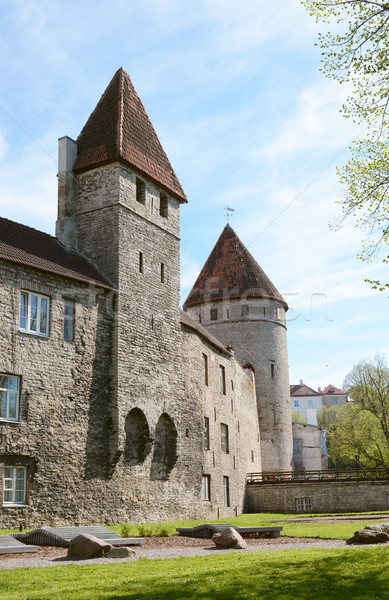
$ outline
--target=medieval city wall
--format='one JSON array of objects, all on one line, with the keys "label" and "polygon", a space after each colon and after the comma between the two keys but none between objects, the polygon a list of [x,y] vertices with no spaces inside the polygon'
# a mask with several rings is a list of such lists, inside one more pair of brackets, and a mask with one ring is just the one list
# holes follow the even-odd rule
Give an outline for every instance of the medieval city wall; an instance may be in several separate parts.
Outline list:
[{"label": "medieval city wall", "polygon": [[[289,386],[285,315],[284,307],[280,302],[264,298],[243,298],[238,300],[226,300],[206,303],[189,309],[189,313],[196,318],[214,335],[226,345],[231,345],[242,365],[249,363],[255,367],[256,392],[261,440],[262,471],[287,471],[292,469],[292,431]],[[242,305],[248,306],[248,316],[242,316]],[[211,320],[211,309],[218,311],[216,320]]]},{"label": "medieval city wall", "polygon": [[[260,512],[264,511],[294,513],[292,512],[303,512],[302,506],[306,506],[305,512],[314,513],[347,512],[387,511],[389,506],[389,481],[342,481],[285,483],[265,484],[251,484],[247,486],[247,503],[246,508],[248,512]],[[300,509],[296,510],[298,504]]]}]

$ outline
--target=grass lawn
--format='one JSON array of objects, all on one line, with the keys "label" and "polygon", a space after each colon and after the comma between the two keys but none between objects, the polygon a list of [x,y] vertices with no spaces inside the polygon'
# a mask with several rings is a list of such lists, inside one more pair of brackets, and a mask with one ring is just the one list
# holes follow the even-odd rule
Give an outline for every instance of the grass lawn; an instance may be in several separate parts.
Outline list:
[{"label": "grass lawn", "polygon": [[[234,518],[220,519],[219,522],[226,522],[242,526],[282,526],[283,528],[281,535],[289,537],[310,537],[322,539],[346,539],[352,536],[356,530],[364,528],[368,523],[378,523],[369,519],[369,515],[363,516],[367,519],[362,522],[342,523],[344,522],[332,523],[313,523],[307,522],[291,523],[290,520],[299,517],[306,517],[307,515],[286,514],[278,513],[257,513],[255,514],[243,514]],[[129,524],[128,536],[168,535],[172,535],[176,533],[176,527],[190,527],[207,522],[218,522],[217,519],[209,519],[206,521],[179,521],[160,523],[142,525],[134,524]],[[121,532],[121,526],[112,526],[109,528],[120,534]],[[324,516],[322,515],[308,515],[311,516]]]},{"label": "grass lawn", "polygon": [[[275,513],[258,513],[254,514],[243,514],[235,518],[221,519],[194,520],[176,521],[148,524],[128,524],[128,529],[124,532],[121,525],[109,526],[109,528],[119,534],[125,533],[124,537],[130,537],[137,536],[144,537],[152,535],[172,535],[176,534],[176,527],[190,527],[209,522],[226,522],[242,526],[283,526],[282,536],[293,537],[310,537],[322,539],[346,539],[352,536],[356,530],[364,528],[367,524],[380,522],[375,520],[369,520],[369,514],[373,515],[376,513],[370,513],[363,515],[364,521],[360,522],[345,523],[341,521],[337,523],[318,523],[302,522],[294,523],[289,521],[297,517],[320,516],[324,515],[306,515]],[[0,534],[5,534],[18,533],[18,530],[2,529]],[[389,521],[389,515],[384,521]]]},{"label": "grass lawn", "polygon": [[151,561],[144,559],[135,562],[106,565],[65,566],[8,570],[0,572],[0,600],[121,600],[164,600],[198,599],[227,600],[243,599],[254,600],[346,600],[389,599],[387,566],[389,559],[389,549],[381,546],[365,548],[349,548],[333,550],[265,551],[247,554],[237,552],[224,555]]}]

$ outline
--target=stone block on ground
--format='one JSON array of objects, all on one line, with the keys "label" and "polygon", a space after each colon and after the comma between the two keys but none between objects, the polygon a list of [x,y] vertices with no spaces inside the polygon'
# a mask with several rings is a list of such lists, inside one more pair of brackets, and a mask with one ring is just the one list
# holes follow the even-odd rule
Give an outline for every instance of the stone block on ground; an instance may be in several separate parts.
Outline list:
[{"label": "stone block on ground", "polygon": [[384,543],[389,541],[389,528],[388,524],[376,524],[378,525],[367,526],[363,529],[356,531],[353,536],[347,539],[346,542],[348,544],[365,544]]},{"label": "stone block on ground", "polygon": [[216,533],[212,538],[212,539],[217,547],[227,548],[242,549],[247,548],[247,543],[243,539],[241,535],[232,527],[229,527],[219,533]]},{"label": "stone block on ground", "polygon": [[69,542],[67,557],[73,559],[85,559],[101,557],[112,549],[112,546],[104,541],[90,534],[81,534]]},{"label": "stone block on ground", "polygon": [[106,558],[125,558],[131,556],[136,555],[135,551],[127,547],[113,547],[106,553]]}]

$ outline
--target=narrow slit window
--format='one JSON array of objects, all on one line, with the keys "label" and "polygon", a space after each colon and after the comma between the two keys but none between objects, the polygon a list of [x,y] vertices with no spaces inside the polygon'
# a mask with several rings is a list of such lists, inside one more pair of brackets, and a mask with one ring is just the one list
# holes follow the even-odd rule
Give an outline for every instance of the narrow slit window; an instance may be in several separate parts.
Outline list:
[{"label": "narrow slit window", "polygon": [[205,354],[203,354],[203,359],[204,377],[204,382],[207,387],[208,385],[208,356]]},{"label": "narrow slit window", "polygon": [[144,272],[144,262],[143,253],[141,252],[139,252],[139,272],[142,273]]},{"label": "narrow slit window", "polygon": [[205,450],[210,450],[210,424],[209,419],[208,417],[204,417],[204,446]]},{"label": "narrow slit window", "polygon": [[168,216],[168,198],[165,194],[161,193],[160,196],[160,216],[167,218]]},{"label": "narrow slit window", "polygon": [[136,178],[136,200],[141,204],[145,205],[145,182],[139,178]]},{"label": "narrow slit window", "polygon": [[74,302],[69,301],[65,301],[64,306],[64,327],[63,334],[64,340],[72,342],[74,338],[74,318],[75,306]]},{"label": "narrow slit window", "polygon": [[219,365],[219,390],[221,394],[226,395],[226,385],[225,372],[225,368],[223,365]]},{"label": "narrow slit window", "polygon": [[228,507],[230,506],[230,494],[229,481],[229,477],[227,476],[223,476],[223,493],[224,505]]},{"label": "narrow slit window", "polygon": [[275,364],[273,363],[272,362],[270,366],[271,370],[271,378],[274,379],[275,377]]},{"label": "narrow slit window", "polygon": [[165,265],[166,264],[162,263],[160,265],[160,277],[161,283],[165,283]]},{"label": "narrow slit window", "polygon": [[221,423],[221,451],[227,454],[229,453],[229,436],[228,425],[224,423]]},{"label": "narrow slit window", "polygon": [[210,475],[203,475],[202,478],[201,499],[205,501],[209,501],[211,499],[210,488],[210,479],[211,479]]}]

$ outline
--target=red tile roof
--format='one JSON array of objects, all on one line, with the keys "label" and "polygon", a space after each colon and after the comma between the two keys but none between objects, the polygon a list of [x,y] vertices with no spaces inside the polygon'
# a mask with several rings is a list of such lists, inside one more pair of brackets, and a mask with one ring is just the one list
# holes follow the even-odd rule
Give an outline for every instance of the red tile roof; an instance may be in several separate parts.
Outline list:
[{"label": "red tile roof", "polygon": [[184,306],[191,306],[209,301],[222,300],[226,298],[238,299],[244,296],[248,298],[266,298],[278,300],[288,309],[287,304],[261,268],[230,226],[228,224],[224,229],[187,298]]},{"label": "red tile roof", "polygon": [[83,171],[104,164],[115,161],[122,161],[134,167],[161,185],[183,202],[187,202],[186,196],[161,144],[141,101],[134,88],[129,76],[124,69],[120,68],[115,74],[81,132],[77,140],[78,155],[74,167],[74,171]]},{"label": "red tile roof", "polygon": [[333,395],[331,394],[340,395],[347,395],[347,393],[336,387],[330,384],[322,391],[323,396],[324,395]]},{"label": "red tile roof", "polygon": [[300,384],[298,385],[290,385],[290,395],[293,396],[308,396],[306,395],[315,396],[321,396],[322,394],[316,391],[305,384]]},{"label": "red tile roof", "polygon": [[47,234],[4,218],[0,218],[0,259],[45,271],[57,275],[96,285],[104,288],[113,289],[109,282],[102,276],[90,262],[75,252],[66,250],[59,243],[56,238]]}]

